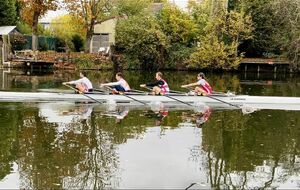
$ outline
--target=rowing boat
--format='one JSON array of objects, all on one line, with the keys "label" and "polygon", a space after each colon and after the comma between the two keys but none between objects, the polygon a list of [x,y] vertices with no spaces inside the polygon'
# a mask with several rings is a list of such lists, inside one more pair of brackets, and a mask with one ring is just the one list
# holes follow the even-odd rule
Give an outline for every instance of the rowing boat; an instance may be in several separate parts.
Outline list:
[{"label": "rowing boat", "polygon": [[113,102],[119,104],[141,104],[142,101],[147,104],[155,102],[160,102],[166,104],[172,104],[176,105],[184,103],[195,105],[204,104],[213,107],[218,107],[231,108],[234,106],[238,107],[245,105],[258,109],[269,109],[292,110],[300,110],[300,97],[290,97],[268,96],[251,96],[247,95],[219,94],[206,97],[207,96],[197,96],[185,94],[170,94],[166,96],[161,96],[149,95],[142,93],[137,93],[127,94],[127,96],[116,94],[94,93],[88,94],[88,96],[84,96],[80,94],[60,92],[16,92],[0,91],[0,102],[26,102],[57,101],[80,102],[91,101],[91,98],[103,103],[108,102]]}]

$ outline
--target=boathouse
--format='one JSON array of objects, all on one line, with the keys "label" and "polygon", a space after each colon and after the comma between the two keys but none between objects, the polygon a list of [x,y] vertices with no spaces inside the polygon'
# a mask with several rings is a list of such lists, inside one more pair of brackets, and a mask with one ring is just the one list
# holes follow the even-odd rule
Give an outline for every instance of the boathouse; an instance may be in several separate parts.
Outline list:
[{"label": "boathouse", "polygon": [[9,64],[8,59],[11,52],[10,34],[14,32],[16,30],[16,26],[1,26],[0,29],[0,63],[2,67],[4,63],[5,64]]}]

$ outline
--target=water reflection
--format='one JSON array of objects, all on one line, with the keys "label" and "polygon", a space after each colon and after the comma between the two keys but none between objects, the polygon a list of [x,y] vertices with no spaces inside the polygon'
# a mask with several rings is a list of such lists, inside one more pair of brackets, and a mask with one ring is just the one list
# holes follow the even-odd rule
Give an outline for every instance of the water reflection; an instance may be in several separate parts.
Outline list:
[{"label": "water reflection", "polygon": [[209,106],[205,106],[204,105],[203,110],[191,113],[189,112],[183,112],[182,117],[182,121],[183,119],[184,123],[179,123],[180,126],[183,126],[189,124],[193,124],[198,128],[202,128],[204,123],[206,123],[209,119],[211,115],[212,111],[212,110]]},{"label": "water reflection", "polygon": [[[92,105],[61,105],[57,111],[47,104],[38,105],[39,116],[23,118],[25,123],[19,137],[20,141],[20,148],[19,152],[22,159],[19,161],[22,185],[21,188],[41,188],[45,187],[54,188],[60,188],[75,189],[73,188],[101,189],[105,187],[109,187],[110,180],[116,173],[118,164],[116,152],[115,151],[116,147],[109,133],[101,129],[101,125],[95,124],[96,117],[91,113]],[[73,119],[64,119],[70,117]]]},{"label": "water reflection", "polygon": [[101,114],[101,115],[110,116],[108,117],[113,117],[115,118],[115,122],[117,123],[121,123],[122,120],[128,115],[129,111],[129,107],[127,106],[117,106],[119,107],[115,107],[115,109],[110,109],[107,111]]},{"label": "water reflection", "polygon": [[[203,146],[204,150],[207,152],[208,162],[207,167],[209,171],[211,187],[220,188],[234,188],[243,189],[264,188],[268,187],[275,188],[298,188],[299,176],[295,177],[298,173],[300,161],[296,159],[299,157],[299,141],[295,142],[295,135],[299,135],[299,131],[292,122],[288,119],[298,112],[293,112],[261,111],[258,117],[257,113],[248,116],[247,120],[240,120],[236,127],[228,122],[221,122],[217,125],[213,125],[211,129],[203,128]],[[213,133],[214,137],[207,135]],[[300,126],[299,120],[296,126]],[[264,122],[260,122],[257,120],[264,120]]]},{"label": "water reflection", "polygon": [[86,120],[90,117],[92,112],[95,105],[95,104],[90,103],[84,104],[86,103],[77,103],[79,104],[73,103],[56,103],[51,102],[47,103],[40,103],[38,104],[39,110],[39,116],[45,118],[46,121],[50,123],[62,123],[64,124],[75,123],[82,120]]}]

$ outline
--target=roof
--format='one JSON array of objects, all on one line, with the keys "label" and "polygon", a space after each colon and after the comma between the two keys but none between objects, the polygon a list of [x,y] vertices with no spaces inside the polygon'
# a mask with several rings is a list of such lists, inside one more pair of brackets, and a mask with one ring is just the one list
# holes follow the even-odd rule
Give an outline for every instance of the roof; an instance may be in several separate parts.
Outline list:
[{"label": "roof", "polygon": [[0,29],[0,35],[7,35],[13,31],[16,27],[17,26],[1,26]]}]

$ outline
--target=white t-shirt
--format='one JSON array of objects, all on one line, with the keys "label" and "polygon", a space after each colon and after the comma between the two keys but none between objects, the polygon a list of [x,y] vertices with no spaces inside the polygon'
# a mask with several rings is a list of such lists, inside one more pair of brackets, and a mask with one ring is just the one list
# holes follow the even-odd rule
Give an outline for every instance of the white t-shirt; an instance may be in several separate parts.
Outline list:
[{"label": "white t-shirt", "polygon": [[206,83],[207,82],[203,79],[200,79],[197,83],[202,86],[204,86]]},{"label": "white t-shirt", "polygon": [[127,82],[123,79],[120,80],[116,82],[107,83],[104,85],[109,86],[115,86],[119,85],[123,87],[126,91],[130,90],[130,87]]},{"label": "white t-shirt", "polygon": [[86,77],[84,77],[77,80],[68,82],[71,84],[76,84],[74,85],[82,83],[89,89],[93,89],[93,87],[91,81]]}]

